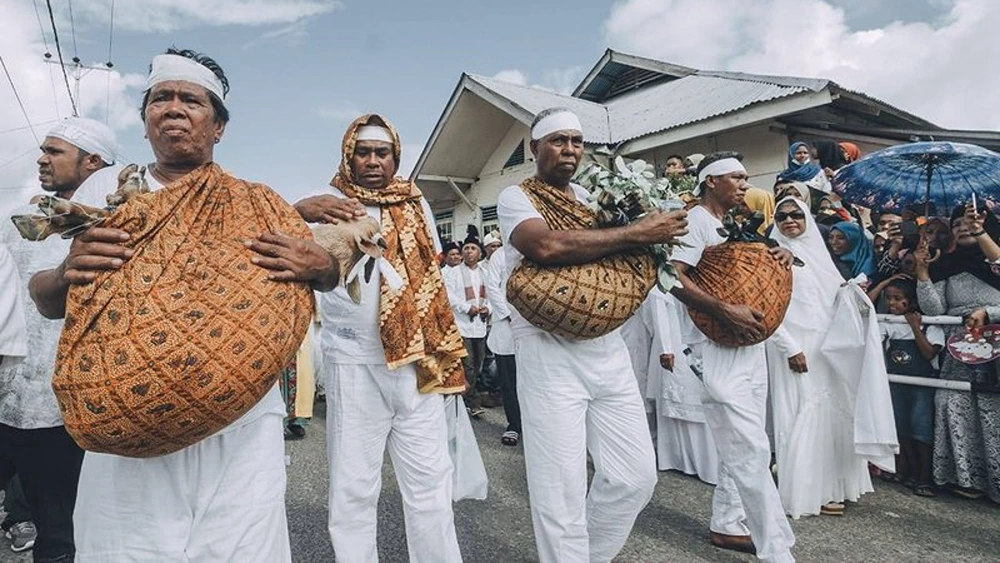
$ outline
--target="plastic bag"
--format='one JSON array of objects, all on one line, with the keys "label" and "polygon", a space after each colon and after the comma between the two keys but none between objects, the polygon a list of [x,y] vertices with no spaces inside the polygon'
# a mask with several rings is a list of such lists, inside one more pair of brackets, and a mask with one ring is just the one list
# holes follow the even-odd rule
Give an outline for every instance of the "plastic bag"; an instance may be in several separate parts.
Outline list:
[{"label": "plastic bag", "polygon": [[476,438],[462,396],[452,395],[445,398],[445,406],[448,431],[448,447],[453,467],[453,486],[452,501],[467,499],[485,500],[487,496],[488,480]]}]

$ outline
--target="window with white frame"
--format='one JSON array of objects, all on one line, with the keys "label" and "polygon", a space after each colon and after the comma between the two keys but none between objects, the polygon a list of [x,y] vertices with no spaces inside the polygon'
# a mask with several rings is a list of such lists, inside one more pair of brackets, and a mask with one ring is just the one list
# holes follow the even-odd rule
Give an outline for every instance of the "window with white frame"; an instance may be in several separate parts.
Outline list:
[{"label": "window with white frame", "polygon": [[446,243],[453,240],[454,220],[454,215],[453,211],[445,211],[434,214],[434,217],[439,237],[442,242]]},{"label": "window with white frame", "polygon": [[494,230],[499,230],[499,226],[496,206],[491,206],[487,207],[481,207],[481,223],[480,232],[482,238]]}]

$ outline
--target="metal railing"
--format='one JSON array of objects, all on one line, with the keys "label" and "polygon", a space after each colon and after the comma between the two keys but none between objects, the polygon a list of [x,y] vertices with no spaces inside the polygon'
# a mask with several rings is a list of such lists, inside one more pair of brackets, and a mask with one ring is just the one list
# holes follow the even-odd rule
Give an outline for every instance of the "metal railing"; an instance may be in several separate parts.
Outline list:
[{"label": "metal railing", "polygon": [[[889,382],[893,383],[960,391],[972,391],[988,393],[1000,393],[1000,385],[987,385],[963,381],[945,380],[933,378],[903,375],[888,373]],[[926,325],[952,326],[961,325],[965,322],[962,317],[942,315],[938,316],[923,316],[920,323]],[[877,314],[878,323],[906,324],[907,322],[903,315]]]}]

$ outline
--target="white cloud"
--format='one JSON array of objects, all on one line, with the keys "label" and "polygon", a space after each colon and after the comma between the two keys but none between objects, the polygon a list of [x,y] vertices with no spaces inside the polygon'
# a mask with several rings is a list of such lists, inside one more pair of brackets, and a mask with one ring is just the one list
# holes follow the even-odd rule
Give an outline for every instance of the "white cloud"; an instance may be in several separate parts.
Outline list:
[{"label": "white cloud", "polygon": [[823,0],[761,0],[751,3],[740,0],[627,0],[614,5],[604,28],[605,39],[611,48],[698,68],[829,78],[850,89],[858,90],[946,127],[978,129],[1000,129],[1000,113],[996,112],[992,92],[1000,91],[1000,74],[986,67],[1000,58],[1000,44],[991,36],[1000,24],[1000,2],[989,0],[959,0],[949,3],[949,14],[936,24],[895,22],[878,29],[851,31],[845,22],[845,12]]},{"label": "white cloud", "polygon": [[[342,8],[344,4],[334,0],[130,0],[115,3],[115,25],[125,29],[144,31],[171,31],[198,26],[206,26],[287,24]],[[78,0],[74,4],[74,16],[85,22],[100,22],[107,26],[110,9],[109,0]]]},{"label": "white cloud", "polygon": [[[12,94],[0,95],[0,124],[4,125],[0,138],[0,212],[6,212],[26,201],[29,193],[37,190],[35,162],[38,155],[37,144],[58,120],[72,114],[66,84],[58,65],[44,63],[41,54],[45,51],[32,8],[26,3],[7,3],[4,8],[4,17],[0,23],[0,53],[27,114],[27,120]],[[81,115],[107,122],[113,129],[120,130],[140,123],[135,103],[135,89],[143,83],[143,77],[135,74],[123,74],[114,71],[89,71],[81,78],[78,97],[72,75],[68,78]],[[12,92],[5,76],[0,78],[0,91]],[[7,131],[12,128],[26,126],[28,121],[34,125],[34,136],[29,128]],[[102,64],[95,61],[84,61],[95,66]]]},{"label": "white cloud", "polygon": [[562,94],[570,94],[580,81],[584,73],[583,67],[576,66],[565,69],[551,70],[544,72],[542,79],[535,84],[524,71],[517,69],[508,69],[502,70],[493,75],[492,78],[505,82],[523,86],[528,86]]},{"label": "white cloud", "polygon": [[282,44],[288,46],[297,46],[302,44],[308,36],[307,25],[308,19],[302,19],[288,25],[275,30],[264,33],[255,39],[250,41],[243,46],[243,50],[248,50],[258,45],[267,43],[278,44]]},{"label": "white cloud", "polygon": [[493,78],[505,82],[525,86],[529,83],[526,74],[520,70],[516,69],[505,69],[507,70],[502,70],[493,75]]}]

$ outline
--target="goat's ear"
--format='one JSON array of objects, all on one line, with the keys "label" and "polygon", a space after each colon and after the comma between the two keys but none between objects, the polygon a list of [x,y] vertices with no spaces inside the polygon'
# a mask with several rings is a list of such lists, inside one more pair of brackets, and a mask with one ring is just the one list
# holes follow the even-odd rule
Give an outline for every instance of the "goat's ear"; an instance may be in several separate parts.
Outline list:
[{"label": "goat's ear", "polygon": [[376,258],[380,258],[382,255],[382,250],[384,243],[385,244],[383,240],[380,245],[381,238],[381,234],[376,234],[371,237],[363,237],[357,234],[355,236],[355,241],[359,250],[371,257]]},{"label": "goat's ear", "polygon": [[378,260],[379,259],[373,258],[368,258],[365,264],[363,273],[364,277],[365,283],[370,283],[374,268]]}]

